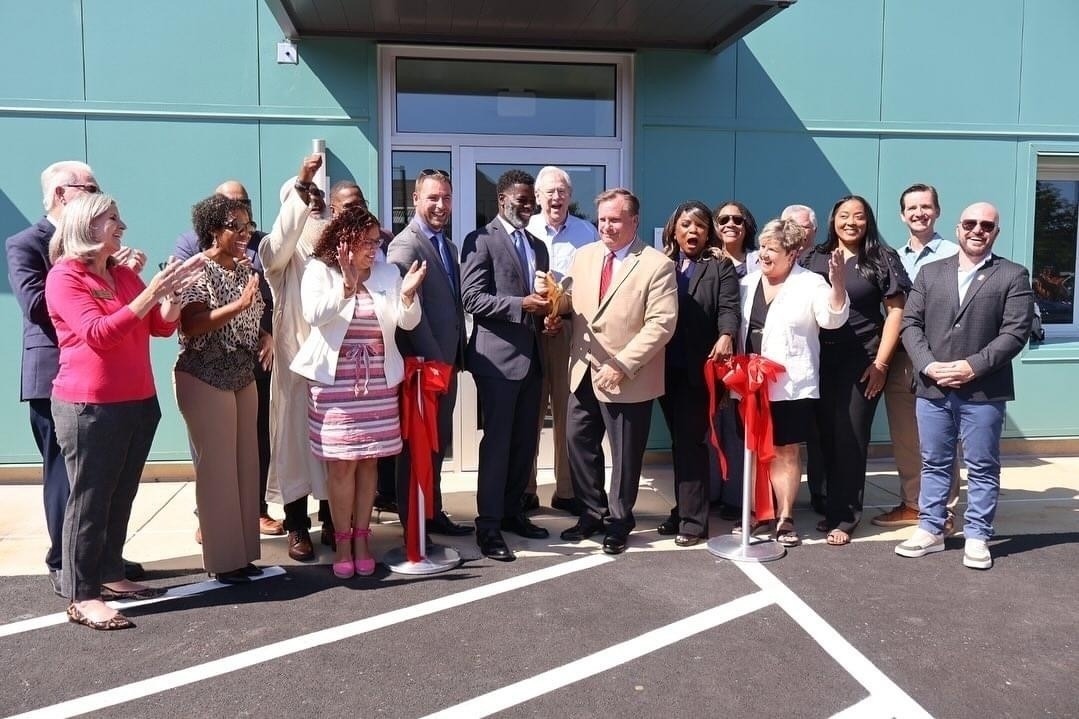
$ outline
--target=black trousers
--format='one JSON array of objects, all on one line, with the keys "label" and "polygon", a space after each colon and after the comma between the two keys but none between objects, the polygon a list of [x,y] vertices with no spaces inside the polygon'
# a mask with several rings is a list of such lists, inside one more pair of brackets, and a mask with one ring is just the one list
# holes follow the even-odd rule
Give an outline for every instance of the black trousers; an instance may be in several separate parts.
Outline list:
[{"label": "black trousers", "polygon": [[256,423],[259,463],[259,491],[260,515],[267,515],[268,508],[266,497],[268,474],[271,458],[269,428],[269,415],[271,371],[264,370],[257,364],[254,372],[257,394],[257,414]]},{"label": "black trousers", "polygon": [[820,399],[816,404],[817,418],[826,484],[827,501],[826,521],[831,527],[843,522],[857,522],[860,518],[863,501],[867,455],[871,428],[880,395],[870,399],[865,398],[866,383],[859,381],[870,362],[865,350],[861,345],[822,345]]},{"label": "black trousers", "polygon": [[680,520],[680,533],[694,536],[707,534],[709,482],[709,463],[706,439],[709,428],[709,397],[704,387],[690,384],[686,368],[670,368],[665,377],[666,390],[659,402],[671,436],[671,448],[675,481],[676,511]]},{"label": "black trousers", "polygon": [[[571,474],[575,495],[583,504],[585,510],[592,519],[600,520],[609,512],[611,531],[628,533],[635,525],[633,510],[637,496],[644,453],[647,443],[652,413],[652,400],[633,403],[609,403],[599,401],[595,395],[589,370],[585,375],[577,389],[570,394],[567,409],[567,437]],[[605,460],[601,442],[606,433],[612,449],[612,473],[609,495],[605,490]]]},{"label": "black trousers", "polygon": [[474,376],[483,418],[483,436],[479,445],[479,461],[477,485],[477,530],[498,529],[503,519],[517,515],[523,510],[522,496],[530,479],[538,444],[536,425],[542,387],[542,377],[536,358],[524,380],[513,380],[494,377]]},{"label": "black trousers", "polygon": [[50,546],[46,555],[46,564],[50,570],[60,570],[62,563],[62,534],[65,512],[70,490],[69,480],[63,456],[57,441],[50,398],[29,400],[30,422],[34,438],[42,458],[43,466],[43,498],[46,523],[50,539]]}]

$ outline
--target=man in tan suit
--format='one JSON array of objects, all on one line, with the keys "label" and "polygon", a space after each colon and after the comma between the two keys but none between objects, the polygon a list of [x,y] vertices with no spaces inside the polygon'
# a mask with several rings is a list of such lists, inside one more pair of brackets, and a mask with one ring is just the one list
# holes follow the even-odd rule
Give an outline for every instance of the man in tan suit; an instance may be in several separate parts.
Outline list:
[{"label": "man in tan suit", "polygon": [[[642,463],[651,421],[653,400],[664,393],[664,348],[675,330],[678,308],[675,263],[637,237],[639,222],[639,200],[625,188],[607,190],[597,198],[599,240],[576,251],[572,266],[573,287],[562,299],[561,310],[571,316],[570,389],[567,412],[567,433],[571,476],[575,494],[584,507],[577,524],[561,533],[562,540],[576,542],[600,532],[609,507],[610,519],[603,545],[606,554],[619,554],[625,550],[627,538],[635,523],[632,511],[636,499]],[[612,449],[612,474],[609,497],[604,490],[604,456],[601,443],[606,433]]]}]

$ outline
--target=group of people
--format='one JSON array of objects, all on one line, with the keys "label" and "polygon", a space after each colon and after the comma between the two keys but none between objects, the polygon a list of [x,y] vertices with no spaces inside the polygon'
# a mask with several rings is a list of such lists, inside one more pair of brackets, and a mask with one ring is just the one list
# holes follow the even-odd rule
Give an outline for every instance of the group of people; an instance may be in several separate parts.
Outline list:
[{"label": "group of people", "polygon": [[[719,500],[722,517],[740,516],[743,436],[737,394],[718,408],[709,399],[707,375],[739,355],[759,355],[780,367],[766,391],[775,454],[766,473],[776,508],[751,525],[790,547],[801,542],[792,511],[801,476],[800,444],[806,444],[811,495],[829,545],[847,545],[861,517],[870,424],[880,397],[885,395],[901,481],[901,505],[873,520],[884,526],[919,525],[896,553],[913,557],[941,550],[957,495],[957,438],[968,467],[965,564],[987,569],[999,478],[999,444],[1004,402],[1013,397],[1010,363],[1029,335],[1032,295],[1027,270],[990,252],[1000,229],[995,207],[981,202],[964,209],[952,244],[934,231],[940,208],[935,188],[915,184],[900,196],[900,214],[911,236],[898,253],[882,242],[870,204],[858,195],[841,198],[830,213],[825,241],[815,245],[816,217],[809,207],[794,204],[761,228],[741,202],[682,202],[668,218],[659,250],[639,238],[640,200],[622,187],[596,197],[597,226],[573,216],[571,176],[559,167],[505,172],[496,185],[498,216],[466,236],[459,250],[447,236],[452,210],[452,181],[444,170],[423,170],[415,180],[413,218],[395,238],[384,231],[354,182],[335,183],[326,199],[314,181],[322,159],[312,154],[280,191],[281,208],[270,233],[258,233],[243,185],[230,180],[192,208],[192,227],[149,281],[140,280],[146,254],[123,246],[120,212],[83,162],[57,162],[42,173],[46,218],[6,242],[11,282],[24,313],[23,390],[44,464],[46,514],[52,543],[47,558],[55,592],[69,598],[70,620],[98,629],[123,629],[132,623],[104,600],[154,597],[159,591],[126,577],[122,549],[130,509],[160,414],[149,358],[149,337],[179,334],[180,349],[173,371],[175,399],[189,431],[204,567],[222,583],[243,583],[259,573],[259,533],[287,533],[290,557],[313,560],[307,497],[322,499],[323,540],[334,548],[333,574],[342,579],[374,573],[369,526],[378,486],[409,507],[411,453],[429,452],[433,473],[427,531],[464,535],[474,528],[452,521],[442,509],[440,466],[450,444],[457,374],[466,369],[476,380],[482,420],[474,531],[481,554],[501,562],[516,559],[502,532],[540,540],[549,532],[533,522],[538,437],[550,404],[554,419],[556,485],[551,505],[578,517],[560,536],[571,543],[602,533],[604,553],[621,554],[636,523],[633,512],[655,399],[670,429],[677,503],[658,531],[689,547],[708,537],[709,504]],[[448,375],[437,405],[437,446],[413,448],[402,439],[399,394],[409,356],[439,362]],[[718,488],[710,485],[708,436],[718,427],[726,474]],[[268,517],[267,498],[284,504],[284,524]],[[605,483],[604,437],[612,449],[610,484]]]}]

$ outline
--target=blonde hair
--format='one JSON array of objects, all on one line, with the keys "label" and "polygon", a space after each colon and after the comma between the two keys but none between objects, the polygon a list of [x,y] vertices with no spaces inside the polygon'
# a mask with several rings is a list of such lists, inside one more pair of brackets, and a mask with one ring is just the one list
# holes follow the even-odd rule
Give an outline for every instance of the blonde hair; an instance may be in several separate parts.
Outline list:
[{"label": "blonde hair", "polygon": [[758,245],[769,239],[777,240],[781,248],[788,253],[800,249],[805,241],[805,229],[792,220],[786,219],[773,219],[764,225],[758,236]]},{"label": "blonde hair", "polygon": [[104,243],[94,239],[90,227],[94,220],[116,204],[113,197],[104,193],[82,194],[65,206],[58,225],[49,245],[49,259],[54,264],[61,259],[76,259],[86,263],[95,258]]}]

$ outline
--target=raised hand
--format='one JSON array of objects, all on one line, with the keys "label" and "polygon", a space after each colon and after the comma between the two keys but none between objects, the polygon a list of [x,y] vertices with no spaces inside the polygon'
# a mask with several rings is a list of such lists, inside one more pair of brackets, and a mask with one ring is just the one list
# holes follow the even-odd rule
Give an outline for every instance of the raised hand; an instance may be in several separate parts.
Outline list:
[{"label": "raised hand", "polygon": [[401,294],[404,299],[410,303],[424,280],[427,270],[427,263],[414,260],[402,280]]}]

